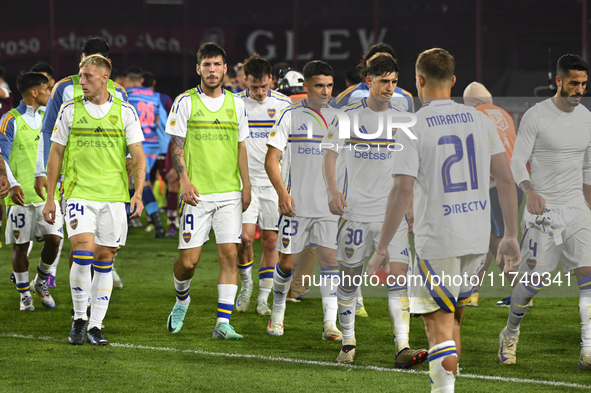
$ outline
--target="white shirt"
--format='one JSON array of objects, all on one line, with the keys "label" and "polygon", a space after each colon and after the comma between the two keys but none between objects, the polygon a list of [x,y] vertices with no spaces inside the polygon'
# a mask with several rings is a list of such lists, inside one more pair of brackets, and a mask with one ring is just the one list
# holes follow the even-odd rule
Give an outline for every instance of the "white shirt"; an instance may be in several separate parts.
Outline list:
[{"label": "white shirt", "polygon": [[393,150],[397,134],[393,131],[393,139],[388,139],[388,133],[385,126],[378,135],[378,130],[381,117],[383,123],[389,111],[402,112],[390,104],[388,111],[380,112],[375,112],[367,106],[367,99],[365,98],[355,104],[341,108],[350,116],[352,129],[355,125],[352,116],[359,116],[357,125],[361,134],[377,134],[371,139],[367,140],[359,138],[351,128],[350,139],[335,139],[338,134],[338,121],[333,121],[329,126],[329,132],[322,145],[343,157],[346,170],[345,183],[342,189],[347,202],[343,218],[356,222],[383,222],[388,196],[393,184],[394,157],[397,153]]},{"label": "white shirt", "polygon": [[[62,105],[55,124],[54,131],[51,138],[52,142],[58,143],[61,145],[66,146],[68,142],[74,115],[74,101],[70,100]],[[136,111],[133,106],[125,102],[122,102],[122,120],[124,128],[127,146],[144,140],[143,134]],[[100,119],[108,114],[112,105],[112,96],[109,94],[109,100],[105,103],[101,105],[96,105],[92,103],[87,99],[83,99],[83,103],[86,110],[90,116],[96,119]]]},{"label": "white shirt", "polygon": [[529,160],[531,167],[531,183],[538,194],[544,198],[548,206],[560,206],[584,203],[584,196],[581,189],[583,184],[591,184],[590,171],[591,147],[591,112],[581,104],[577,106],[569,113],[559,110],[550,98],[530,108],[524,115],[519,126],[510,168],[517,184],[530,179],[525,165]]},{"label": "white shirt", "polygon": [[492,120],[476,109],[448,100],[436,100],[416,112],[417,124],[410,129],[418,139],[412,140],[403,132],[398,131],[398,141],[404,148],[395,154],[394,173],[415,177],[414,198],[415,223],[414,228],[416,254],[423,259],[440,259],[487,252],[490,238],[490,216],[489,183],[491,156],[506,152]]},{"label": "white shirt", "polygon": [[291,105],[291,102],[287,96],[273,91],[270,91],[268,96],[262,101],[257,101],[253,99],[248,90],[244,90],[236,95],[244,102],[248,114],[249,134],[245,141],[248,154],[248,158],[249,174],[252,186],[263,187],[267,187],[272,186],[264,167],[266,152],[267,154],[267,141],[271,130],[275,124],[275,122],[282,110]]},{"label": "white shirt", "polygon": [[[187,125],[192,113],[192,102],[189,91],[177,96],[174,102],[166,125],[166,133],[175,136],[186,138],[187,134]],[[234,97],[235,109],[237,116],[239,129],[238,134],[238,141],[241,142],[247,138],[249,133],[248,122],[248,117],[244,103],[241,99]],[[225,94],[233,94],[224,89],[222,95],[216,98],[212,98],[203,93],[199,85],[196,89],[198,91],[199,97],[207,109],[212,112],[218,112],[224,104]],[[221,201],[241,198],[241,192],[229,192],[225,193],[216,193],[201,195],[197,199],[201,201]]]}]

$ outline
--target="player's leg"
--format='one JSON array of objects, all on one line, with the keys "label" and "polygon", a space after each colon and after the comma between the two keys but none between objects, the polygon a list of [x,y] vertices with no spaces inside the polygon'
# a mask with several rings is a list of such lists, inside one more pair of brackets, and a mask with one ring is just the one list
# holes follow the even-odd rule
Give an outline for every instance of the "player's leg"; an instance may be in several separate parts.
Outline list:
[{"label": "player's leg", "polygon": [[320,291],[322,299],[324,322],[322,339],[332,341],[342,341],[342,332],[337,328],[336,323],[338,311],[338,301],[337,294],[339,269],[338,262],[336,258],[336,250],[328,247],[324,247],[318,244],[318,254],[321,271]]},{"label": "player's leg", "polygon": [[369,316],[364,306],[364,299],[362,293],[361,287],[358,287],[356,293],[356,316],[362,317],[364,318],[368,318]]},{"label": "player's leg", "polygon": [[574,270],[580,291],[579,306],[579,310],[581,322],[581,351],[578,366],[581,370],[591,371],[591,267],[582,267]]},{"label": "player's leg", "polygon": [[259,270],[259,294],[257,298],[255,311],[259,315],[270,315],[271,311],[268,304],[268,300],[273,284],[273,275],[276,265],[279,260],[279,254],[276,249],[278,234],[276,230],[271,230],[261,229],[261,242],[263,249],[263,254]]},{"label": "player's leg", "polygon": [[308,276],[313,276],[314,270],[318,256],[316,244],[313,245],[307,245],[302,252],[299,258],[299,261],[292,275],[292,279],[290,289],[287,295],[287,301],[294,302],[301,302],[303,297],[309,290],[310,283],[304,283],[303,277]]},{"label": "player's leg", "polygon": [[169,230],[166,237],[172,237],[177,236],[178,232],[177,223],[178,201],[178,193],[180,188],[180,184],[178,180],[167,183],[167,215],[169,227]]},{"label": "player's leg", "polygon": [[440,309],[439,310],[423,315],[426,333],[429,341],[429,375],[432,385],[431,392],[453,392],[458,365],[458,356],[454,339],[455,325],[456,321],[454,313]]},{"label": "player's leg", "polygon": [[[68,339],[69,343],[73,345],[82,345],[85,340],[85,336],[88,324],[87,307],[92,285],[91,268],[93,262],[95,245],[94,242],[94,231],[74,234],[69,230],[70,239],[73,258],[73,263],[70,270],[70,283],[74,312],[72,326]],[[90,209],[86,209],[85,215],[88,215]]]},{"label": "player's leg", "polygon": [[146,181],[142,193],[142,197],[146,213],[149,216],[154,227],[155,234],[154,235],[155,238],[163,238],[165,234],[159,215],[159,207],[153,192],[150,180],[150,173],[157,159],[158,147],[154,148],[146,147],[144,146],[147,166]]},{"label": "player's leg", "polygon": [[[243,214],[243,218],[241,242],[238,251],[238,269],[241,286],[241,290],[236,303],[236,309],[240,312],[246,312],[250,305],[251,297],[254,287],[252,279],[252,269],[254,256],[253,249],[254,236],[256,227],[256,223],[249,222],[248,216],[253,216],[249,211],[252,205]],[[256,221],[256,217],[255,215],[254,221]],[[252,208],[256,210],[256,207]]]},{"label": "player's leg", "polygon": [[58,266],[62,251],[63,249],[64,240],[63,236],[60,240],[60,245],[59,243],[58,251],[53,263],[52,263],[48,273],[47,286],[50,288],[55,288],[56,286],[56,281],[55,281],[57,274],[57,266]]},{"label": "player's leg", "polygon": [[361,277],[363,270],[363,262],[357,261],[355,265],[349,264],[345,265],[341,260],[339,273],[340,283],[337,289],[338,313],[339,321],[342,332],[342,347],[336,360],[339,362],[350,363],[354,361],[356,349],[355,326],[355,306],[356,292],[359,281],[355,281],[355,277]]},{"label": "player's leg", "polygon": [[17,291],[20,293],[20,311],[30,311],[34,310],[33,300],[31,295],[28,269],[29,265],[28,252],[30,240],[33,235],[32,230],[33,212],[35,207],[29,206],[9,206],[7,209],[6,236],[6,244],[13,244],[12,264]]},{"label": "player's leg", "polygon": [[[101,330],[102,324],[107,312],[112,293],[113,286],[112,269],[114,257],[117,251],[117,247],[102,246],[97,244],[95,250],[92,266],[94,272],[91,287],[91,310],[88,325],[87,339],[90,344],[100,346],[109,345],[109,342],[104,337]],[[127,223],[125,216],[125,224]],[[97,235],[97,242],[99,241]]]}]

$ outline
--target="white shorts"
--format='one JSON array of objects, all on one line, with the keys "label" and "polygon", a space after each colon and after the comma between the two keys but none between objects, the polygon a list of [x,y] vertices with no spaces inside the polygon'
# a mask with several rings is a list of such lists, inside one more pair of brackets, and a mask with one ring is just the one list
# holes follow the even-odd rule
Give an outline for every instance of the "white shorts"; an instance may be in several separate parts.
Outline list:
[{"label": "white shorts", "polygon": [[279,238],[277,243],[276,250],[284,254],[297,254],[303,251],[305,247],[312,244],[336,250],[337,218],[336,216],[316,218],[290,217],[281,215],[279,222]]},{"label": "white shorts", "polygon": [[[343,265],[349,268],[363,265],[366,257],[371,255],[379,240],[382,222],[368,223],[360,223],[347,220],[340,218],[338,224],[338,232],[337,239],[338,245],[336,257]],[[408,239],[408,226],[405,220],[403,221],[388,246],[388,252],[390,256],[390,262],[397,262],[410,263],[410,247]]]},{"label": "white shorts", "polygon": [[272,186],[268,186],[264,187],[252,187],[251,192],[251,202],[247,210],[242,215],[242,224],[259,224],[260,228],[264,230],[272,230],[277,231],[277,227],[280,214],[278,204],[278,196],[275,190]]},{"label": "white shorts", "polygon": [[6,228],[5,237],[6,235],[6,244],[24,244],[35,239],[35,236],[39,237],[47,235],[56,235],[63,238],[63,217],[56,200],[56,211],[55,222],[52,226],[46,222],[43,217],[43,213],[44,203],[36,204],[31,204],[23,206],[17,205],[12,205],[7,207]]},{"label": "white shorts", "polygon": [[209,240],[209,231],[213,228],[217,244],[232,243],[241,243],[242,223],[242,199],[235,199],[215,202],[211,201],[201,201],[195,206],[187,204],[181,199],[181,206],[179,214],[179,249],[187,249],[199,247]]},{"label": "white shorts", "polygon": [[453,313],[457,307],[465,306],[469,302],[473,289],[478,283],[478,275],[484,266],[486,254],[473,254],[464,256],[433,260],[422,260],[417,256],[408,282],[410,303],[410,312],[416,314],[427,314],[441,309]]},{"label": "white shorts", "polygon": [[125,245],[128,230],[125,203],[121,202],[106,202],[90,201],[82,199],[71,198],[66,201],[65,219],[69,238],[76,235],[84,233],[94,233],[94,244],[107,247],[117,247]]},{"label": "white shorts", "polygon": [[556,246],[552,236],[533,228],[524,229],[526,223],[522,222],[523,233],[521,244],[522,263],[519,270],[520,273],[540,273],[553,272],[560,261],[565,272],[582,267],[591,266],[591,210],[585,202],[579,206],[572,206],[554,207],[548,208],[561,217],[566,225],[566,229],[562,233],[562,244]]}]

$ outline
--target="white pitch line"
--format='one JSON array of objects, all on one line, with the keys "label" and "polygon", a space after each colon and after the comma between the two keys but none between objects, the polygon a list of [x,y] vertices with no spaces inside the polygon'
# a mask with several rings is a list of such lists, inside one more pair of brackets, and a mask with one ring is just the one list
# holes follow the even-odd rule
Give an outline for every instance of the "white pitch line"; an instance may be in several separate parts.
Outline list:
[{"label": "white pitch line", "polygon": [[[152,350],[157,351],[172,352],[191,353],[200,355],[217,356],[233,358],[255,359],[265,361],[280,362],[330,367],[335,367],[359,370],[367,370],[383,372],[395,372],[422,375],[428,375],[428,371],[423,371],[403,369],[388,368],[376,366],[364,366],[311,360],[292,358],[246,354],[228,353],[212,352],[199,349],[196,350],[165,347],[157,347],[129,344],[111,343],[111,347]],[[464,374],[460,373],[458,377],[463,378],[476,379],[505,382],[552,386],[585,389],[591,389],[591,386],[565,382],[517,378],[471,374]],[[28,339],[61,342],[65,342],[65,339],[58,339],[47,336],[38,337],[29,335],[29,336],[13,333],[7,333],[5,334],[0,334],[0,337]]]}]

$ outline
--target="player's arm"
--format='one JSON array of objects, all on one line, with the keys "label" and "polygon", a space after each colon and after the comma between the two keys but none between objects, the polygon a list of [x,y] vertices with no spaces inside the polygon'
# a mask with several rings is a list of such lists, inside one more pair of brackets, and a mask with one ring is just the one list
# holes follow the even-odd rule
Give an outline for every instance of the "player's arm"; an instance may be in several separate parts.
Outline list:
[{"label": "player's arm", "polygon": [[583,192],[586,202],[591,205],[591,143],[586,150],[584,158],[583,169]]},{"label": "player's arm", "polygon": [[9,182],[7,178],[7,174],[4,160],[0,160],[0,198],[5,198],[8,194],[10,187]]},{"label": "player's arm", "polygon": [[322,171],[326,189],[328,196],[328,202],[329,208],[332,214],[340,216],[344,214],[343,206],[347,206],[346,200],[342,194],[338,189],[336,183],[336,164],[339,154],[334,151],[329,149],[325,149],[325,153],[323,161]]},{"label": "player's arm", "polygon": [[172,136],[171,151],[171,156],[174,168],[179,178],[181,189],[181,195],[184,201],[192,206],[196,206],[198,202],[197,198],[199,194],[195,186],[191,183],[186,170],[186,164],[184,156],[184,152],[185,138],[175,135]]},{"label": "player's arm", "polygon": [[2,116],[0,123],[0,148],[7,178],[9,185],[8,187],[10,191],[11,198],[13,202],[19,205],[24,205],[24,194],[18,182],[15,178],[9,164],[9,160],[16,131],[16,122],[10,113],[9,115]]},{"label": "player's arm", "polygon": [[504,236],[499,245],[497,256],[497,266],[504,260],[505,272],[516,271],[521,261],[519,243],[517,239],[518,233],[518,203],[517,194],[513,177],[507,162],[506,154],[504,152],[491,156],[491,172],[496,181],[505,229]]},{"label": "player's arm", "polygon": [[249,176],[248,165],[248,161],[246,148],[245,141],[241,141],[238,145],[238,165],[242,182],[242,207],[243,211],[246,211],[251,201],[251,184]]},{"label": "player's arm", "polygon": [[279,201],[279,206],[281,214],[292,217],[295,216],[295,208],[291,196],[287,190],[282,180],[281,173],[279,167],[279,163],[282,155],[282,151],[275,147],[268,144],[268,149],[265,158],[265,169],[272,184],[278,195]]},{"label": "player's arm", "polygon": [[147,171],[146,160],[141,141],[127,146],[132,160],[131,167],[132,165],[132,174],[134,179],[135,191],[130,201],[130,211],[132,214],[130,218],[140,217],[144,208],[142,200],[142,194]]},{"label": "player's arm", "polygon": [[62,166],[65,149],[65,145],[56,142],[52,144],[52,147],[49,154],[47,168],[47,198],[45,206],[43,210],[43,215],[46,222],[53,225],[55,222],[56,207],[54,198],[56,186],[58,181]]}]

